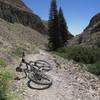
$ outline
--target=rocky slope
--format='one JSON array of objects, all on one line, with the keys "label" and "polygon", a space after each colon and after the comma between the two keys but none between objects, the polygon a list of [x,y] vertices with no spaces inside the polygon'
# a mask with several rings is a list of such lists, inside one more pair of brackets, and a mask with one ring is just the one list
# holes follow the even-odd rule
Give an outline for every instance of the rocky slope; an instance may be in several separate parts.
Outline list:
[{"label": "rocky slope", "polygon": [[100,47],[100,13],[97,14],[91,19],[89,24],[86,28],[85,30],[84,28],[84,31],[82,33],[71,40],[69,42],[70,45],[80,45],[78,44],[82,45],[86,45],[90,46],[88,45],[92,46],[96,46]]},{"label": "rocky slope", "polygon": [[100,13],[98,13],[94,16],[93,17],[92,19],[91,19],[89,24],[85,30],[86,30],[92,27],[98,23],[100,22]]},{"label": "rocky slope", "polygon": [[21,25],[23,24],[13,23],[15,24],[6,21],[2,19],[0,19],[0,61],[2,61],[2,60],[7,63],[11,63],[12,60],[17,57],[21,55],[20,54],[24,51],[28,53],[31,53],[34,49],[37,46],[41,48],[44,48],[47,43],[47,37],[46,39],[45,35],[43,35],[37,31],[29,27],[25,26]]},{"label": "rocky slope", "polygon": [[18,7],[24,10],[26,10],[30,12],[32,12],[31,9],[30,9],[20,0],[0,0],[2,2],[12,5],[16,7]]},{"label": "rocky slope", "polygon": [[35,47],[38,46],[42,48],[44,48],[47,43],[47,38],[45,34],[47,34],[47,29],[43,24],[40,18],[40,17],[35,14],[20,0],[0,0],[0,61],[4,60],[3,61],[8,63],[12,61],[15,58],[21,55],[19,54],[22,53],[24,51],[28,53],[32,52]]},{"label": "rocky slope", "polygon": [[[95,76],[87,72],[79,72],[80,65],[73,63],[73,61],[69,61],[55,55],[52,55],[47,52],[40,50],[38,51],[40,52],[33,54],[29,55],[25,57],[27,61],[45,60],[46,61],[50,63],[52,67],[52,70],[46,73],[48,75],[52,78],[53,82],[52,86],[50,88],[42,90],[38,90],[32,89],[27,86],[28,78],[19,80],[15,80],[11,86],[12,90],[11,88],[12,93],[13,93],[17,94],[18,98],[19,96],[21,100],[100,100],[100,80]],[[12,66],[14,72],[20,61],[20,58],[19,61],[15,62],[11,65],[9,66]],[[34,83],[31,83],[31,85],[35,88],[42,88],[46,86],[44,86],[38,85]],[[21,73],[23,74],[16,72],[17,76],[21,78],[22,77],[24,77],[24,73]],[[15,98],[12,100],[16,100]]]},{"label": "rocky slope", "polygon": [[14,23],[20,23],[26,26],[28,26],[40,32],[40,33],[47,34],[47,30],[45,26],[43,24],[39,16],[38,16],[31,11],[21,0],[0,0],[0,18],[4,19],[9,22]]}]

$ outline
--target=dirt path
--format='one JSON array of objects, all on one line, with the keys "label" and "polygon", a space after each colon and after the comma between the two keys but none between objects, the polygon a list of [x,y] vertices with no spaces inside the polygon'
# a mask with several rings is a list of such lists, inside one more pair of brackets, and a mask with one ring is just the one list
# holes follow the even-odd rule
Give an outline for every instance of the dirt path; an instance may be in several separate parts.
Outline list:
[{"label": "dirt path", "polygon": [[[26,57],[27,61],[34,60],[32,61],[39,60],[44,60],[49,62],[52,66],[53,70],[47,73],[53,79],[53,83],[51,87],[47,89],[43,90],[39,90],[29,89],[31,88],[27,87],[27,83],[28,79],[24,79],[17,81],[15,81],[16,84],[14,85],[13,90],[15,92],[23,99],[21,100],[100,100],[100,83],[99,79],[89,73],[85,72],[86,73],[79,73],[78,69],[77,64],[73,64],[73,62],[72,61],[68,62],[68,61],[56,56],[53,56],[48,53],[44,51],[40,50],[40,53],[32,55],[29,55]],[[32,85],[36,87],[42,87],[37,85],[33,83]],[[22,74],[17,73],[18,76],[22,76]],[[15,66],[19,63],[17,62],[16,64],[15,62]]]}]

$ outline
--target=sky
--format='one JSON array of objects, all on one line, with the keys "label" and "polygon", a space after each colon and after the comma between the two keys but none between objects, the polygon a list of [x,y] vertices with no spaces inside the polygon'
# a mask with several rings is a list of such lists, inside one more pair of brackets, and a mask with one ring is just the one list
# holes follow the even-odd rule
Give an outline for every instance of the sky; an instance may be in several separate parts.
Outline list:
[{"label": "sky", "polygon": [[[65,18],[68,26],[69,31],[74,35],[80,34],[86,27],[89,23],[91,18],[96,14],[100,12],[100,0],[57,0],[58,10],[60,6],[62,7],[64,15]],[[51,0],[23,0],[26,5],[30,8],[33,9],[31,10],[42,18],[40,19],[47,20],[48,20],[49,14],[50,4]]]}]

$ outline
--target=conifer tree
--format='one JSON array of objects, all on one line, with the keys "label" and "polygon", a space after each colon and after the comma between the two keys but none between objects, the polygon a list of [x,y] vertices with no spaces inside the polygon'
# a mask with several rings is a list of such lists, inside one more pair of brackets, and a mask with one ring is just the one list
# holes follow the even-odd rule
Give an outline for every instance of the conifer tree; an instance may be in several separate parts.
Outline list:
[{"label": "conifer tree", "polygon": [[60,6],[59,12],[59,16],[58,14],[59,18],[59,30],[60,38],[61,40],[59,41],[61,41],[63,46],[67,43],[68,37],[68,28],[64,17],[63,12]]},{"label": "conifer tree", "polygon": [[49,46],[52,50],[56,50],[60,47],[61,43],[60,45],[59,32],[58,19],[58,13],[57,9],[56,0],[52,0],[51,5],[50,12],[48,25],[49,39]]}]

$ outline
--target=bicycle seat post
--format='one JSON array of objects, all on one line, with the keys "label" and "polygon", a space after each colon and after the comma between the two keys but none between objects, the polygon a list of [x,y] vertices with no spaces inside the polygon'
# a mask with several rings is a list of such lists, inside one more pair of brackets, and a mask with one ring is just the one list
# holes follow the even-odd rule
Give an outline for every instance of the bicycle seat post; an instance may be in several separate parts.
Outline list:
[{"label": "bicycle seat post", "polygon": [[23,52],[22,55],[22,62],[25,62],[25,52]]}]

